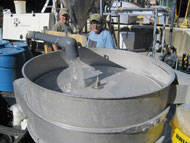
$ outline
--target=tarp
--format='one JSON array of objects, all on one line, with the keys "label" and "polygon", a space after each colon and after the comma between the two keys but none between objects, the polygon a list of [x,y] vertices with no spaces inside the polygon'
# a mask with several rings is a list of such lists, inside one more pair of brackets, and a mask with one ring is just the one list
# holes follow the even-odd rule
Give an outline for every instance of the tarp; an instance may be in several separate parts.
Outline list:
[{"label": "tarp", "polygon": [[[172,46],[174,46],[177,50],[177,56],[182,57],[182,55],[183,53],[190,54],[190,29],[184,28],[175,28],[173,29],[172,38]],[[166,43],[168,43],[169,37],[169,28],[167,28],[166,31],[166,33],[165,37]]]}]

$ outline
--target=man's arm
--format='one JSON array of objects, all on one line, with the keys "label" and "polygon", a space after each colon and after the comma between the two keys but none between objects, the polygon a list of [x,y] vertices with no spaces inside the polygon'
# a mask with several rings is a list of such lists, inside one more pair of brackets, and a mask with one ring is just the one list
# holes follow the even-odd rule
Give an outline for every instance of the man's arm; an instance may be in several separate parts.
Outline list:
[{"label": "man's arm", "polygon": [[58,47],[54,44],[52,44],[53,50],[56,51],[58,50]]}]

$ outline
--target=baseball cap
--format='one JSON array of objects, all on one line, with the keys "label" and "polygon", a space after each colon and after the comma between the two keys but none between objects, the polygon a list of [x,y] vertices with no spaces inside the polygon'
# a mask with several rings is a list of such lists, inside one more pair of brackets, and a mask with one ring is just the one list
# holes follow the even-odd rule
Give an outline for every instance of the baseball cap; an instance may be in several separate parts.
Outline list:
[{"label": "baseball cap", "polygon": [[62,8],[61,10],[60,8],[59,14],[64,15],[68,15],[68,9],[66,8]]},{"label": "baseball cap", "polygon": [[90,17],[90,22],[95,21],[102,23],[101,22],[101,18],[100,14],[96,13],[97,14],[92,14]]}]

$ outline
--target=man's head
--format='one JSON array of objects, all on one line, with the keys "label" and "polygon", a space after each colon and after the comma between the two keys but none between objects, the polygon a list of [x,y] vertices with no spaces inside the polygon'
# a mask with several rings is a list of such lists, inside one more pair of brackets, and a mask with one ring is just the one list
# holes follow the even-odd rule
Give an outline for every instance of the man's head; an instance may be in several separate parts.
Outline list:
[{"label": "man's head", "polygon": [[102,16],[101,18],[100,14],[95,13],[97,14],[93,14],[90,16],[90,20],[91,28],[96,34],[99,34],[101,32],[102,28]]},{"label": "man's head", "polygon": [[68,17],[69,19],[68,9],[66,8],[62,8],[61,10],[60,8],[59,15],[60,21],[63,23],[67,23]]}]

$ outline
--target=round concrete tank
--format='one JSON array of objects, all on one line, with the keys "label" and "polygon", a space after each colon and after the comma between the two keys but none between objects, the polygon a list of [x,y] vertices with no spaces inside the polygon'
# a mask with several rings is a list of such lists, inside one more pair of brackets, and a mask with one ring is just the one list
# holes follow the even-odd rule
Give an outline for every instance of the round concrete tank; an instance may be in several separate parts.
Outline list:
[{"label": "round concrete tank", "polygon": [[[91,66],[98,70],[101,88],[94,88],[90,85],[84,89],[78,90],[72,93],[66,93],[59,88],[58,81],[61,73],[68,68],[69,62],[63,51],[54,52],[36,57],[28,61],[23,68],[23,74],[24,78],[15,81],[14,86],[16,98],[22,107],[28,118],[28,130],[36,142],[45,143],[50,143],[54,142],[59,143],[88,143],[89,141],[92,143],[122,143],[126,142],[135,143],[151,143],[156,141],[162,134],[164,124],[163,120],[168,111],[167,104],[170,85],[174,81],[175,75],[172,69],[166,64],[152,58],[131,52],[118,50],[93,48],[94,49],[79,48],[80,61],[83,63],[83,67]],[[96,78],[89,77],[94,81]]]}]

